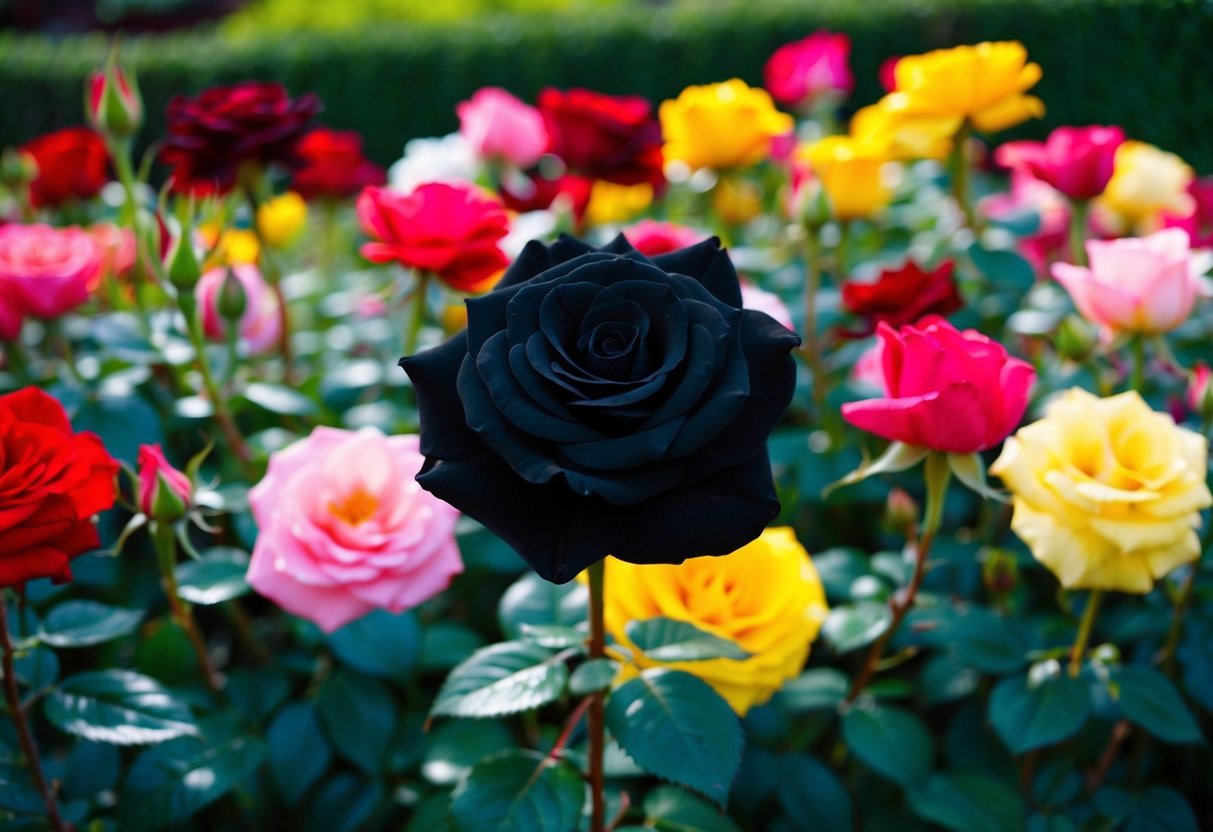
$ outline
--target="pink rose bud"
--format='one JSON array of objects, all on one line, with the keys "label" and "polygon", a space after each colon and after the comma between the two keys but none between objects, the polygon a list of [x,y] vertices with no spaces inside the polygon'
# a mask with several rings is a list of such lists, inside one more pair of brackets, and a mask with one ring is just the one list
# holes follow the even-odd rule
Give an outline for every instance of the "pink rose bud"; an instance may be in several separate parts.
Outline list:
[{"label": "pink rose bud", "polygon": [[1208,365],[1203,362],[1197,362],[1193,368],[1189,378],[1189,384],[1185,398],[1189,409],[1203,421],[1213,421],[1213,373]]},{"label": "pink rose bud", "polygon": [[1061,127],[1054,130],[1045,142],[1021,141],[1004,144],[995,151],[995,161],[1005,167],[1023,170],[1076,201],[1087,201],[1101,194],[1111,178],[1116,150],[1126,139],[1120,127],[1090,126],[1086,127]]},{"label": "pink rose bud", "polygon": [[11,308],[30,316],[46,319],[59,317],[84,303],[101,280],[106,258],[105,252],[93,236],[78,227],[58,228],[42,224],[10,224],[0,228],[0,295]]},{"label": "pink rose bud", "polygon": [[271,455],[266,475],[249,493],[249,501],[259,532],[246,579],[253,587],[291,613],[310,620],[328,633],[378,608],[395,613],[417,606],[444,590],[463,566],[453,533],[458,511],[422,489],[414,480],[424,461],[416,435],[385,436],[373,427],[358,432],[318,426],[311,435]]},{"label": "pink rose bud", "polygon": [[1079,312],[1088,320],[1113,332],[1157,334],[1175,329],[1187,320],[1203,287],[1201,278],[1213,263],[1213,252],[1190,250],[1187,232],[1172,227],[1144,237],[1109,240],[1089,240],[1086,245],[1090,268],[1057,262],[1052,267],[1052,276],[1066,288]]},{"label": "pink rose bud", "polygon": [[184,518],[190,507],[193,494],[193,485],[186,474],[174,468],[167,460],[159,444],[140,446],[137,457],[138,473],[138,494],[140,509],[148,517],[161,522],[172,523]]},{"label": "pink rose bud", "polygon": [[143,106],[135,75],[128,76],[118,64],[116,54],[111,56],[104,70],[91,75],[88,82],[87,116],[90,123],[96,130],[106,136],[121,138],[128,137],[137,132],[143,123]]},{"label": "pink rose bud", "polygon": [[227,325],[222,311],[232,311],[229,302],[234,292],[224,293],[223,288],[230,272],[244,291],[245,306],[238,324],[238,337],[251,354],[264,354],[270,351],[279,343],[281,328],[278,299],[255,265],[238,265],[213,269],[200,276],[194,291],[206,338],[218,341],[226,340]]},{"label": "pink rose bud", "polygon": [[622,233],[630,244],[639,252],[649,257],[668,253],[691,246],[708,239],[709,233],[674,223],[645,219],[623,229]]},{"label": "pink rose bud", "polygon": [[851,43],[846,34],[818,31],[799,41],[787,44],[776,50],[769,59],[764,70],[765,86],[776,100],[786,105],[801,107],[810,106],[824,95],[831,94],[849,95],[855,85],[848,62]]},{"label": "pink rose bud", "polygon": [[1000,344],[973,330],[959,331],[941,318],[927,318],[915,325],[908,325],[896,330],[882,322],[878,326],[885,397],[843,404],[842,415],[852,425],[887,439],[942,452],[966,454],[985,450],[998,444],[1017,426],[1027,406],[1029,390],[1036,376],[1029,363],[1009,356]]},{"label": "pink rose bud", "polygon": [[457,104],[456,111],[460,121],[460,132],[480,157],[505,161],[522,168],[532,167],[546,151],[548,146],[548,137],[541,114],[537,109],[526,104],[501,88],[486,87],[477,91],[470,100]]}]

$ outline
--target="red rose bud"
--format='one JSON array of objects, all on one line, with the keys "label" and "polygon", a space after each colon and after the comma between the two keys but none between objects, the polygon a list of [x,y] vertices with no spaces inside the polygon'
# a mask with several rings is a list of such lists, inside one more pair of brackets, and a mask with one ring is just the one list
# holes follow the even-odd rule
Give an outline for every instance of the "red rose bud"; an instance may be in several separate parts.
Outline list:
[{"label": "red rose bud", "polygon": [[845,282],[842,288],[842,300],[845,307],[854,314],[868,319],[868,327],[853,334],[862,337],[872,333],[878,323],[885,322],[894,328],[914,323],[928,315],[947,315],[960,309],[963,304],[953,280],[954,263],[945,261],[931,271],[925,271],[910,260],[899,269],[884,269],[874,283]]},{"label": "red rose bud", "polygon": [[357,132],[325,129],[316,129],[306,135],[295,150],[300,165],[292,180],[291,188],[308,200],[323,198],[336,199],[354,196],[366,186],[381,185],[387,180],[384,170],[364,157],[362,140]]},{"label": "red rose bud", "polygon": [[246,312],[248,304],[248,297],[243,285],[231,268],[227,269],[220,289],[217,304],[217,309],[221,317],[230,323],[238,322]]},{"label": "red rose bud", "polygon": [[919,521],[919,507],[917,503],[909,493],[900,487],[893,487],[890,491],[887,499],[885,516],[886,522],[890,528],[899,532],[903,532],[912,527]]},{"label": "red rose bud", "polygon": [[127,138],[138,132],[143,122],[143,105],[136,78],[133,74],[128,77],[117,62],[116,52],[110,58],[105,69],[89,76],[88,87],[87,116],[91,125],[102,134],[114,138]]},{"label": "red rose bud", "polygon": [[141,511],[150,518],[160,522],[171,523],[182,519],[190,509],[193,493],[193,486],[186,474],[172,467],[164,455],[160,445],[140,445],[137,458],[139,502]]},{"label": "red rose bud", "polygon": [[73,127],[40,136],[30,141],[22,148],[33,160],[37,167],[37,174],[30,183],[31,204],[36,208],[56,207],[72,199],[84,200],[96,196],[109,179],[107,170],[108,152],[100,135],[91,129],[84,127]]},{"label": "red rose bud", "polygon": [[1189,384],[1186,396],[1186,402],[1188,406],[1201,420],[1206,422],[1213,421],[1213,373],[1208,365],[1203,362],[1198,362],[1193,368],[1189,378]]}]

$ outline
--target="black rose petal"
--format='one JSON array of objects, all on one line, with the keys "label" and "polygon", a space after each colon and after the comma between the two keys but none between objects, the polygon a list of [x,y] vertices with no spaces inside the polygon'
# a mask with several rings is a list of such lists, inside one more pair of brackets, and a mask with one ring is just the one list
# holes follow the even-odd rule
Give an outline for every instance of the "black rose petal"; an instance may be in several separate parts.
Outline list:
[{"label": "black rose petal", "polygon": [[727,254],[720,246],[719,238],[713,237],[686,248],[653,257],[652,261],[658,268],[671,273],[693,276],[716,298],[723,303],[735,308],[742,307],[740,286],[735,269]]}]

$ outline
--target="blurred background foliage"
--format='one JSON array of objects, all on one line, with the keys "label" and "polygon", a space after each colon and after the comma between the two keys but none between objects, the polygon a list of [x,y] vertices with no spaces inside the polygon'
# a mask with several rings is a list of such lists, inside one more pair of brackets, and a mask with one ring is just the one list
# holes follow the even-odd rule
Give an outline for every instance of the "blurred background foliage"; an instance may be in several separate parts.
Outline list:
[{"label": "blurred background foliage", "polygon": [[[128,35],[123,46],[124,60],[138,70],[150,119],[148,137],[163,134],[162,109],[171,94],[248,78],[282,80],[293,94],[313,90],[326,102],[325,123],[363,132],[369,155],[381,163],[397,158],[407,138],[448,133],[457,127],[453,105],[484,85],[499,85],[526,99],[545,86],[583,86],[614,93],[641,93],[658,102],[688,85],[738,77],[759,84],[763,63],[776,47],[821,27],[850,34],[858,85],[851,106],[859,107],[880,97],[877,69],[886,57],[979,40],[1020,39],[1045,72],[1038,90],[1051,112],[1016,135],[1040,137],[1059,124],[1117,123],[1133,136],[1179,153],[1199,170],[1213,169],[1213,105],[1203,70],[1213,38],[1213,4],[1204,0],[821,0],[691,0],[657,5],[619,0],[459,0],[433,4],[402,0],[344,0],[340,4],[263,0],[245,6],[226,19],[166,34]],[[81,121],[81,77],[103,60],[110,39],[104,32],[59,37],[48,23],[38,35],[11,29],[0,33],[0,95],[4,102],[0,146],[19,143],[47,130]],[[158,0],[177,4],[176,15],[205,17],[195,0]],[[0,19],[16,20],[25,0],[0,0]],[[153,0],[94,0],[98,9],[106,2],[145,7]],[[448,12],[459,19],[435,21]],[[49,0],[44,9],[69,0]]]}]

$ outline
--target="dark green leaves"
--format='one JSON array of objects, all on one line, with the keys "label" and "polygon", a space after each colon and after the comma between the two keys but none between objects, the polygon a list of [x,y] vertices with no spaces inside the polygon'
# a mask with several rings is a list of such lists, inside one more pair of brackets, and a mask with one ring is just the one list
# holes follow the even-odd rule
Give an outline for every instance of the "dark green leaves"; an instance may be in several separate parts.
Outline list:
[{"label": "dark green leaves", "polygon": [[408,679],[419,654],[421,645],[421,633],[415,617],[411,612],[393,614],[383,610],[376,610],[340,628],[329,636],[329,643],[340,660],[350,667],[368,675],[404,681]]},{"label": "dark green leaves", "polygon": [[887,628],[891,619],[891,613],[887,604],[876,602],[862,602],[855,605],[836,607],[830,611],[821,628],[821,635],[836,653],[841,654],[856,650],[869,644],[881,635]]},{"label": "dark green leaves", "polygon": [[250,557],[241,550],[230,547],[215,547],[204,552],[200,560],[185,561],[176,567],[175,575],[178,586],[178,595],[189,602],[200,605],[212,605],[239,597],[249,592],[250,588],[245,579]]},{"label": "dark green leaves", "polygon": [[616,689],[608,699],[606,711],[607,727],[624,751],[643,769],[660,777],[696,790],[723,806],[740,763],[743,739],[739,721],[729,705],[703,681],[687,673],[665,669],[647,671]]},{"label": "dark green leaves", "polygon": [[48,720],[64,731],[94,740],[121,745],[157,743],[184,735],[197,733],[197,728],[187,706],[153,679],[130,671],[113,669],[104,671],[85,673],[70,677],[53,690],[44,702],[44,712]]},{"label": "dark green leaves", "polygon": [[457,786],[452,795],[448,816],[457,832],[565,832],[578,828],[585,799],[585,787],[579,773],[569,765],[548,760],[539,754],[528,752],[508,752],[482,762]]},{"label": "dark green leaves", "polygon": [[270,773],[287,805],[295,805],[324,772],[332,756],[329,746],[322,734],[314,707],[308,702],[295,702],[284,707],[271,725],[266,736],[269,747]]},{"label": "dark green leaves", "polygon": [[316,404],[307,396],[293,388],[282,385],[259,382],[253,382],[245,388],[243,395],[248,401],[274,414],[300,416],[312,414],[317,410]]},{"label": "dark green leaves", "polygon": [[787,682],[779,692],[778,697],[784,708],[793,713],[836,708],[844,699],[849,689],[850,683],[844,673],[832,668],[814,668]]},{"label": "dark green leaves", "polygon": [[60,604],[50,611],[42,622],[39,636],[40,640],[54,647],[83,647],[105,642],[131,633],[137,628],[143,617],[142,611],[115,607],[87,600],[72,600]]},{"label": "dark green leaves", "polygon": [[1131,793],[1115,787],[1106,787],[1097,792],[1094,798],[1095,807],[1103,814],[1119,822],[1117,828],[1129,832],[1151,832],[1155,830],[1166,830],[1170,832],[1197,832],[1199,825],[1191,808],[1180,793],[1173,789],[1160,786],[1151,786],[1138,793]]},{"label": "dark green leaves", "polygon": [[846,711],[842,718],[842,732],[844,740],[855,755],[873,770],[900,784],[908,786],[923,778],[930,769],[932,758],[932,747],[930,735],[919,719],[909,712],[895,707],[879,705],[869,707],[857,706]]},{"label": "dark green leaves", "polygon": [[333,746],[340,755],[368,774],[375,775],[382,769],[396,725],[395,711],[391,691],[377,680],[339,669],[331,675],[322,689],[317,703],[320,719]]},{"label": "dark green leaves", "polygon": [[780,803],[797,828],[822,832],[850,832],[854,827],[850,796],[833,772],[822,763],[804,754],[790,753],[780,756],[777,768],[779,773],[778,792]]},{"label": "dark green leaves", "polygon": [[1125,665],[1116,669],[1112,675],[1114,692],[1125,718],[1162,740],[1175,743],[1203,742],[1203,737],[1195,720],[1172,683],[1161,673],[1153,668],[1137,665]]},{"label": "dark green leaves", "polygon": [[511,638],[517,639],[522,636],[521,625],[556,625],[573,627],[586,620],[587,591],[585,586],[575,582],[562,585],[551,584],[532,573],[527,573],[510,587],[503,595],[499,604],[498,615],[502,630]]},{"label": "dark green leaves", "polygon": [[1077,733],[1091,712],[1091,704],[1086,682],[1061,672],[1034,685],[1026,677],[1005,678],[995,687],[989,702],[989,718],[1000,737],[1010,750],[1017,755],[1033,749],[1057,743]]},{"label": "dark green leaves", "polygon": [[561,694],[568,679],[568,669],[562,661],[557,661],[551,651],[529,642],[504,642],[481,649],[453,670],[446,680],[431,710],[433,716],[491,717],[531,710],[554,700]]},{"label": "dark green leaves", "polygon": [[583,695],[608,688],[618,672],[618,663],[609,659],[594,659],[579,665],[570,676],[569,683],[570,691],[575,695]]},{"label": "dark green leaves", "polygon": [[626,629],[628,637],[650,660],[661,662],[674,662],[706,660],[724,658],[739,660],[748,658],[751,654],[732,641],[706,632],[687,622],[663,618],[654,618],[645,620],[629,622]]},{"label": "dark green leaves", "polygon": [[687,792],[673,786],[661,786],[651,791],[645,798],[643,806],[647,824],[644,828],[651,828],[671,832],[740,832],[735,822],[714,806]]},{"label": "dark green leaves", "polygon": [[1022,832],[1025,822],[1023,805],[1018,795],[1011,787],[991,777],[966,773],[940,773],[932,776],[919,786],[908,791],[907,798],[916,814],[952,832]]}]

